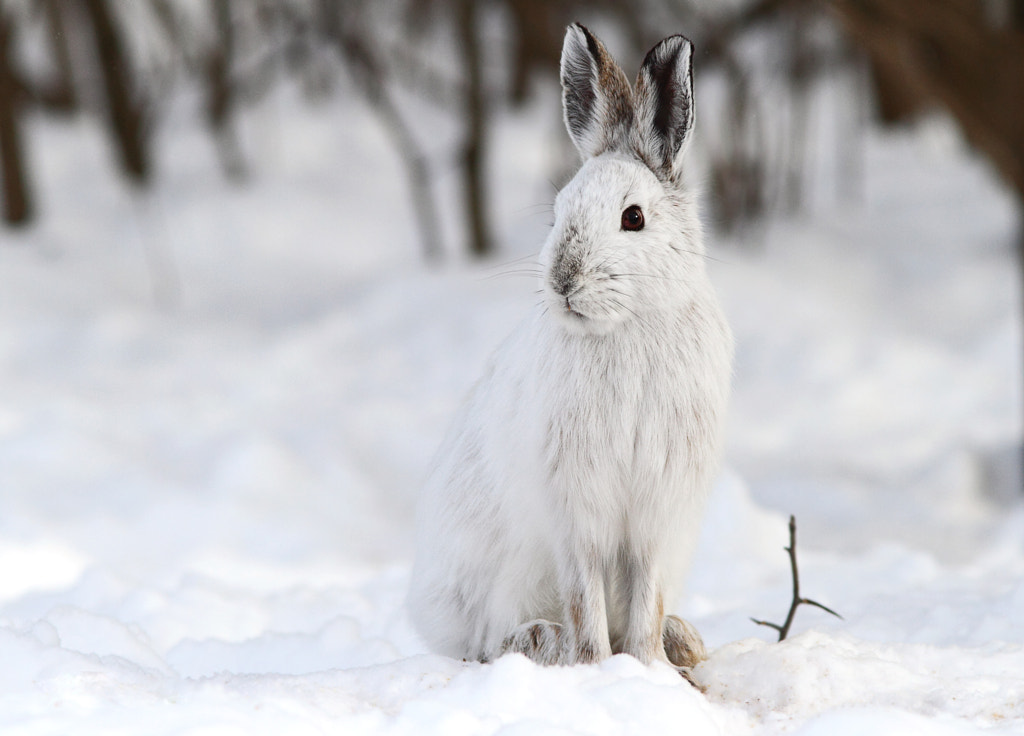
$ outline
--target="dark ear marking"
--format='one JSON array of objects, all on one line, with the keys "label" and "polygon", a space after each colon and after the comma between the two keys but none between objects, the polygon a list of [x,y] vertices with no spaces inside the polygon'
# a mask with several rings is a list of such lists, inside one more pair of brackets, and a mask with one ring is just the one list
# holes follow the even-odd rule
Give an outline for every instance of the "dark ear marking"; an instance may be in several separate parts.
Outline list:
[{"label": "dark ear marking", "polygon": [[652,58],[655,49],[650,50],[645,59],[645,64],[651,61],[650,67],[656,102],[653,124],[654,132],[665,139],[668,144],[668,155],[674,157],[678,152],[683,139],[691,124],[692,103],[690,89],[692,85],[692,66],[688,57],[686,60],[685,83],[681,83],[676,69],[683,46],[676,46],[669,50],[669,54],[657,64],[658,59]]},{"label": "dark ear marking", "polygon": [[589,51],[594,59],[598,59],[601,57],[602,50],[597,41],[595,36],[583,25],[579,23],[574,23],[585,35]]},{"label": "dark ear marking", "polygon": [[663,40],[648,52],[642,64],[636,87],[637,125],[637,151],[652,169],[671,178],[678,175],[683,151],[693,125],[692,66],[693,46],[684,36],[676,35]]},{"label": "dark ear marking", "polygon": [[[563,49],[561,68],[561,80],[566,124],[571,136],[575,140],[583,137],[596,115],[596,93],[595,84],[597,76],[596,60],[599,54],[595,39],[589,31],[579,23],[575,23],[568,29]],[[582,33],[585,38],[588,53],[584,55],[581,49],[577,47],[578,41],[572,37],[574,29]]]},{"label": "dark ear marking", "polygon": [[560,76],[562,86],[565,123],[571,138],[584,158],[595,156],[609,149],[626,145],[633,119],[632,96],[628,80],[600,41],[583,24],[575,23],[567,28],[562,54]]}]

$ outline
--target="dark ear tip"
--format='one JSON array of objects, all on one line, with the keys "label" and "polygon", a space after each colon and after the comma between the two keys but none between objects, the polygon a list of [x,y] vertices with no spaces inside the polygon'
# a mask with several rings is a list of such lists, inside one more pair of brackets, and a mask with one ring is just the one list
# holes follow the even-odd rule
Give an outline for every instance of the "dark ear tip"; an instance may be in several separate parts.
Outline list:
[{"label": "dark ear tip", "polygon": [[687,53],[692,61],[694,47],[693,43],[686,37],[680,34],[675,34],[662,40],[649,50],[644,59],[644,64],[659,62],[669,59],[674,59],[681,53]]},{"label": "dark ear tip", "polygon": [[569,37],[575,33],[581,33],[586,43],[587,50],[595,59],[599,57],[601,53],[601,48],[599,43],[593,33],[585,26],[581,23],[575,22],[567,27],[566,36],[566,41],[568,41]]},{"label": "dark ear tip", "polygon": [[681,34],[674,34],[664,39],[655,46],[666,44],[670,44],[682,48],[688,45],[692,47],[693,45],[692,41],[687,37]]},{"label": "dark ear tip", "polygon": [[589,43],[592,36],[589,30],[585,26],[578,22],[574,22],[566,28],[566,39],[567,41],[570,37],[582,35],[584,39]]}]

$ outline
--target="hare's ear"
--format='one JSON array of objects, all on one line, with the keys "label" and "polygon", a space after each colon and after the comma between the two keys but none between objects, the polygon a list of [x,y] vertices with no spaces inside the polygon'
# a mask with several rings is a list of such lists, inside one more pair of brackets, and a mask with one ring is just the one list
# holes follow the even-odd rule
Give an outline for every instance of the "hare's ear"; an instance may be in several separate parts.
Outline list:
[{"label": "hare's ear", "polygon": [[564,41],[560,67],[565,123],[571,138],[584,159],[595,156],[611,148],[624,147],[628,142],[633,116],[630,87],[627,78],[599,40],[581,24],[575,23],[568,27]]},{"label": "hare's ear", "polygon": [[636,86],[636,148],[641,156],[656,173],[674,179],[681,175],[681,165],[694,121],[692,73],[692,43],[680,34],[663,40],[648,52],[641,67]]}]

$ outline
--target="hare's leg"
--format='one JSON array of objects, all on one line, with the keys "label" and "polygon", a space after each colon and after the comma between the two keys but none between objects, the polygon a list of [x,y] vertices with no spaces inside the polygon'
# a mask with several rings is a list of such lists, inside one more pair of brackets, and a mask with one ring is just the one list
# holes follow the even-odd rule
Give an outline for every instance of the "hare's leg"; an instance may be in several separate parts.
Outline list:
[{"label": "hare's leg", "polygon": [[561,588],[564,592],[566,643],[567,654],[566,663],[593,663],[609,657],[611,653],[605,597],[604,574],[600,558],[592,545],[568,545],[559,574]]},{"label": "hare's leg", "polygon": [[622,645],[622,651],[635,657],[646,664],[658,659],[664,660],[666,656],[662,641],[663,600],[657,586],[651,563],[650,555],[638,550],[624,549],[619,561],[626,599],[626,625]]},{"label": "hare's leg", "polygon": [[536,618],[517,627],[507,636],[502,645],[501,653],[522,653],[535,662],[542,665],[554,665],[564,660],[566,651],[564,631],[560,624]]}]

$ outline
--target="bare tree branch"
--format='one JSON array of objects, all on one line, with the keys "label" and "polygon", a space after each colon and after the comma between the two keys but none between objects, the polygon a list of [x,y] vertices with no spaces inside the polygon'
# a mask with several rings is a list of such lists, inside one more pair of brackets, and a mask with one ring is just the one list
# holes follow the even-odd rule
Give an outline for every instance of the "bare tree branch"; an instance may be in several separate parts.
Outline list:
[{"label": "bare tree branch", "polygon": [[816,601],[801,597],[796,552],[796,528],[795,517],[791,515],[789,521],[789,531],[790,541],[789,546],[785,548],[789,555],[791,570],[793,590],[791,605],[784,623],[781,625],[751,618],[755,624],[766,626],[776,630],[779,634],[778,641],[783,641],[787,636],[794,620],[797,608],[802,604],[813,606],[821,609],[841,619],[841,615],[824,605]]}]

